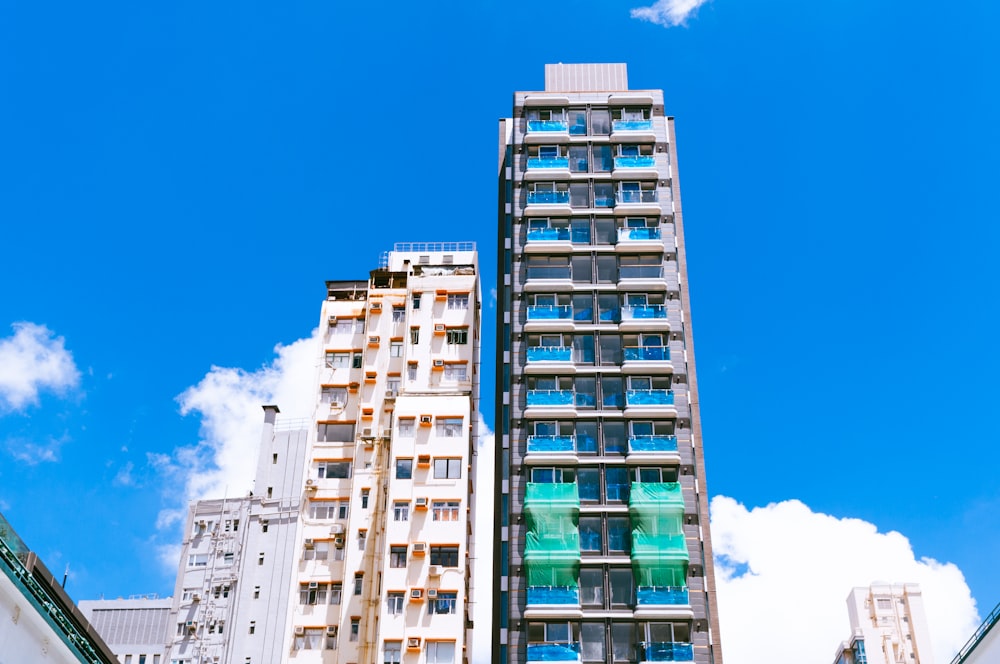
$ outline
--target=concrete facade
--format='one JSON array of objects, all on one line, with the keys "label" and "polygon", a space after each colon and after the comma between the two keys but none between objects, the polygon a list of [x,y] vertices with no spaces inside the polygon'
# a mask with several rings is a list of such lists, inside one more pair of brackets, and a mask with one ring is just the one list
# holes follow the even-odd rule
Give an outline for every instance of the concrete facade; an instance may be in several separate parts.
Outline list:
[{"label": "concrete facade", "polygon": [[833,664],[933,664],[934,660],[921,591],[917,584],[905,584],[899,585],[876,583],[868,587],[853,588],[847,599],[848,612],[852,637],[838,647]]},{"label": "concrete facade", "polygon": [[515,92],[512,118],[500,120],[499,203],[500,270],[497,287],[504,319],[498,321],[496,515],[500,536],[495,548],[494,663],[556,661],[597,662],[673,661],[722,663],[710,537],[673,119],[665,114],[662,90],[629,90],[625,64],[546,65],[545,91]]}]

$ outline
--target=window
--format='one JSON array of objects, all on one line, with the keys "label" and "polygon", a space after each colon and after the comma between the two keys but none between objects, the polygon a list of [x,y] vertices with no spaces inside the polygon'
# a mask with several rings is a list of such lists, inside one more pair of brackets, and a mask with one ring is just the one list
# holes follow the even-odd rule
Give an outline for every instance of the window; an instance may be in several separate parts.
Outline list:
[{"label": "window", "polygon": [[390,357],[403,357],[403,341],[390,341]]},{"label": "window", "polygon": [[410,381],[415,381],[417,377],[417,366],[418,366],[416,362],[412,362],[407,365],[407,379]]},{"label": "window", "polygon": [[463,363],[451,363],[444,366],[444,379],[452,381],[463,381],[468,380],[467,373],[467,365]]},{"label": "window", "polygon": [[326,636],[325,649],[333,650],[337,648],[338,626],[328,626],[326,629]]},{"label": "window", "polygon": [[413,309],[420,309],[421,299],[421,293],[414,293],[412,297],[413,305]]},{"label": "window", "polygon": [[440,565],[450,567],[457,567],[459,563],[459,546],[453,545],[439,546],[430,546],[430,565]]},{"label": "window", "polygon": [[411,418],[401,418],[398,423],[398,436],[408,438],[415,436],[415,418],[409,417]]},{"label": "window", "polygon": [[386,641],[384,644],[384,664],[399,664],[401,661],[402,645],[402,641]]},{"label": "window", "polygon": [[367,509],[369,501],[370,493],[370,489],[365,488],[361,490],[361,509]]},{"label": "window", "polygon": [[357,537],[358,549],[363,551],[365,549],[367,537],[367,529],[359,529]]},{"label": "window", "polygon": [[430,603],[430,612],[433,614],[452,614],[456,613],[457,596],[457,592],[443,592],[439,591],[436,599]]},{"label": "window", "polygon": [[327,387],[323,387],[321,391],[321,402],[325,404],[338,404],[343,405],[347,403],[347,387]]},{"label": "window", "polygon": [[395,502],[393,513],[394,521],[398,521],[403,522],[408,521],[409,513],[409,502]]},{"label": "window", "polygon": [[331,329],[331,334],[353,334],[355,330],[355,319],[349,318],[337,318]]},{"label": "window", "polygon": [[362,367],[363,357],[361,353],[357,353],[352,356],[352,368],[358,369]]},{"label": "window", "polygon": [[412,469],[413,461],[411,457],[407,459],[397,459],[396,464],[395,475],[396,479],[412,479]]},{"label": "window", "polygon": [[349,512],[349,501],[345,500],[336,500],[332,501],[310,501],[310,518],[317,519],[346,519]]},{"label": "window", "polygon": [[319,560],[323,561],[328,560],[330,548],[330,541],[326,540],[318,540],[313,542],[312,548],[307,547],[303,550],[303,560]]},{"label": "window", "polygon": [[434,479],[456,479],[461,478],[461,472],[462,458],[436,458],[434,461]]},{"label": "window", "polygon": [[405,568],[407,559],[407,546],[403,545],[392,545],[390,548],[390,568]]},{"label": "window", "polygon": [[299,601],[301,605],[323,605],[327,604],[329,595],[329,585],[324,583],[310,583],[300,585],[300,594]]},{"label": "window", "polygon": [[386,384],[387,392],[394,396],[398,395],[401,388],[401,378],[396,376],[387,378]]},{"label": "window", "polygon": [[419,344],[419,327],[411,327],[409,333],[410,331],[410,343],[414,345]]},{"label": "window", "polygon": [[428,641],[426,648],[426,658],[427,664],[453,664],[455,660],[456,644],[452,641]]},{"label": "window", "polygon": [[437,521],[459,521],[459,501],[435,501],[432,505],[432,520]]},{"label": "window", "polygon": [[200,567],[207,566],[209,557],[209,554],[190,554],[188,561],[188,567]]},{"label": "window", "polygon": [[392,312],[392,322],[403,322],[405,319],[405,307],[395,307],[394,305]]},{"label": "window", "polygon": [[303,634],[295,636],[294,647],[295,650],[316,650],[323,649],[325,638],[325,628],[321,627],[308,627],[303,629]]},{"label": "window", "polygon": [[459,328],[453,328],[447,329],[447,333],[446,340],[448,345],[463,345],[468,344],[468,327],[461,327]]},{"label": "window", "polygon": [[353,642],[357,642],[359,638],[360,628],[360,618],[352,618],[350,625],[350,633],[349,640]]},{"label": "window", "polygon": [[355,596],[361,595],[362,591],[363,581],[363,574],[355,574],[353,593]]},{"label": "window", "polygon": [[327,461],[318,463],[318,478],[330,478],[345,479],[351,477],[352,461]]},{"label": "window", "polygon": [[443,437],[458,437],[462,436],[462,432],[463,418],[459,417],[438,417],[436,420],[436,435]]},{"label": "window", "polygon": [[404,608],[405,593],[401,592],[394,592],[392,591],[387,593],[387,611],[389,615],[402,615]]},{"label": "window", "polygon": [[355,425],[352,423],[322,423],[318,425],[318,440],[321,442],[354,442],[355,434]]},{"label": "window", "polygon": [[328,351],[325,355],[326,366],[329,368],[347,368],[351,366],[351,352],[336,352]]},{"label": "window", "polygon": [[452,310],[461,310],[468,309],[469,303],[469,294],[457,294],[453,293],[448,295],[447,300],[447,309]]}]

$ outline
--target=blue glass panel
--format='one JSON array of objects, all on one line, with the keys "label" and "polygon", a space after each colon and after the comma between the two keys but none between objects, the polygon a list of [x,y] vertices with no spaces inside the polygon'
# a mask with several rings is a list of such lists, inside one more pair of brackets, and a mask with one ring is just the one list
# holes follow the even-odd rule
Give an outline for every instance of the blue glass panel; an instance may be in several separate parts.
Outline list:
[{"label": "blue glass panel", "polygon": [[647,168],[655,166],[655,158],[652,156],[624,156],[622,157],[616,157],[614,161],[616,168]]},{"label": "blue glass panel", "polygon": [[634,405],[670,405],[674,403],[674,396],[671,390],[628,390],[626,393],[627,404],[631,406]]},{"label": "blue glass panel", "polygon": [[615,203],[615,200],[613,196],[605,196],[595,195],[594,207],[599,208],[607,208],[614,207]]},{"label": "blue glass panel", "polygon": [[535,120],[531,121],[528,121],[527,126],[529,132],[555,132],[566,131],[568,127],[568,123],[560,120],[549,120],[545,121],[541,120]]},{"label": "blue glass panel", "polygon": [[659,228],[631,228],[622,230],[626,232],[626,238],[630,240],[655,240],[661,238],[661,233]]},{"label": "blue glass panel", "polygon": [[606,490],[608,500],[619,501],[627,501],[629,497],[630,485],[627,468],[608,467],[606,470]]},{"label": "blue glass panel", "polygon": [[601,322],[618,322],[619,318],[619,311],[617,308],[600,311],[599,318]]},{"label": "blue glass panel", "polygon": [[623,523],[620,524],[608,522],[608,546],[610,551],[623,551],[628,552],[630,548],[630,532],[627,526]]},{"label": "blue glass panel", "polygon": [[573,315],[573,310],[571,305],[530,305],[527,310],[527,320],[570,319]]},{"label": "blue glass panel", "polygon": [[528,193],[527,200],[528,204],[564,204],[569,202],[569,191],[534,191]]},{"label": "blue glass panel", "polygon": [[662,269],[660,265],[628,265],[620,267],[619,275],[621,279],[637,278],[646,279],[655,279],[660,278]]},{"label": "blue glass panel", "polygon": [[527,394],[527,403],[529,406],[550,405],[572,405],[574,402],[574,394],[572,390],[529,390]]},{"label": "blue glass panel", "polygon": [[573,452],[575,447],[573,437],[571,436],[545,435],[528,436],[527,447],[528,452]]},{"label": "blue glass panel", "polygon": [[589,228],[583,227],[572,228],[571,237],[572,243],[585,244],[590,244],[590,232]]},{"label": "blue glass panel", "polygon": [[579,406],[592,407],[596,406],[596,396],[593,394],[581,393],[577,393],[575,403]]},{"label": "blue glass panel", "polygon": [[637,605],[684,605],[689,604],[689,596],[687,587],[677,586],[639,586],[636,591]]},{"label": "blue glass panel", "polygon": [[624,404],[624,397],[622,393],[618,392],[605,392],[603,396],[604,400],[604,407],[621,408]]},{"label": "blue glass panel", "polygon": [[597,442],[595,437],[589,436],[577,436],[577,450],[580,452],[588,452],[595,453],[597,450]]},{"label": "blue glass panel", "polygon": [[572,643],[535,643],[527,645],[527,661],[534,661],[548,662],[553,661],[579,661],[579,655],[578,654],[579,648],[578,644]]},{"label": "blue glass panel", "polygon": [[656,190],[638,190],[632,189],[630,190],[624,190],[620,192],[618,202],[627,204],[632,203],[657,202],[658,198]]},{"label": "blue glass panel", "polygon": [[624,347],[624,359],[627,361],[658,361],[669,360],[670,356],[668,347],[662,346],[656,346],[634,347]]},{"label": "blue glass panel", "polygon": [[526,275],[528,279],[571,279],[571,271],[569,266],[561,267],[528,267]]},{"label": "blue glass panel", "polygon": [[570,240],[569,230],[566,228],[545,228],[543,229],[536,229],[528,231],[527,236],[527,241],[545,241]]},{"label": "blue glass panel", "polygon": [[541,604],[556,605],[580,605],[579,590],[577,587],[569,586],[529,586],[527,590],[527,605]]},{"label": "blue glass panel", "polygon": [[551,158],[529,158],[527,161],[527,168],[531,169],[540,168],[553,168],[568,169],[569,165],[569,158],[549,157]]},{"label": "blue glass panel", "polygon": [[571,361],[571,357],[572,349],[568,347],[556,346],[540,346],[538,347],[529,347],[527,350],[527,359],[529,362],[534,361]]},{"label": "blue glass panel", "polygon": [[574,311],[573,319],[576,320],[588,321],[592,321],[593,317],[593,308],[579,308]]},{"label": "blue glass panel", "polygon": [[640,644],[644,654],[642,658],[645,661],[661,662],[666,661],[693,661],[693,651],[692,644],[672,642],[647,642]]},{"label": "blue glass panel", "polygon": [[676,436],[634,436],[629,439],[629,447],[632,452],[674,452],[678,450]]},{"label": "blue glass panel", "polygon": [[648,130],[652,129],[652,120],[615,120],[612,124],[613,131],[631,131]]}]

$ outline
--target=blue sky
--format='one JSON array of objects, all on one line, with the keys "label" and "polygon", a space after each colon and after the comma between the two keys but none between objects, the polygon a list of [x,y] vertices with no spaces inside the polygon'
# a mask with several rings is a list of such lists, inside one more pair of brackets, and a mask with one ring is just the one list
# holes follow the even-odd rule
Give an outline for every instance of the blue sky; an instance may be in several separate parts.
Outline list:
[{"label": "blue sky", "polygon": [[[227,399],[253,404],[274,395],[317,323],[324,279],[363,277],[394,240],[477,240],[486,286],[495,280],[496,119],[509,114],[513,90],[540,89],[546,62],[628,62],[631,87],[663,88],[677,130],[709,485],[728,524],[722,547],[732,564],[777,588],[844,567],[843,559],[903,535],[911,549],[885,555],[880,570],[944,575],[961,596],[961,572],[983,616],[1000,600],[994,553],[1000,548],[1000,427],[994,417],[1000,360],[995,341],[998,231],[993,197],[1000,146],[996,4],[845,0],[830,3],[712,0],[672,27],[630,15],[644,2],[538,2],[338,3],[197,2],[92,4],[0,1],[0,396],[0,508],[54,571],[69,565],[74,598],[172,592],[172,576],[161,560],[180,536],[169,518],[193,491],[230,486],[220,450],[257,441],[227,420]],[[829,523],[830,546],[802,553],[784,577],[767,567],[770,543],[792,540],[802,523]],[[817,612],[845,637],[847,586]],[[721,619],[739,614],[742,577],[727,581]],[[661,21],[701,3],[663,1]],[[870,583],[862,555],[851,584]],[[735,617],[729,630],[738,653],[741,630]],[[747,527],[766,517],[773,530]],[[493,402],[488,380],[482,403]]]}]

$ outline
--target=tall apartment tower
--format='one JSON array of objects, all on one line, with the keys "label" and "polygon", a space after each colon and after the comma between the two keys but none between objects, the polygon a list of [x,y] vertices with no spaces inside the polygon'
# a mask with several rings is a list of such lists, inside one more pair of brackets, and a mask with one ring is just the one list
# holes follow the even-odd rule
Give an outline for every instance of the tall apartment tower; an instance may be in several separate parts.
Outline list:
[{"label": "tall apartment tower", "polygon": [[190,507],[166,640],[170,664],[331,664],[465,664],[471,651],[474,545],[469,536],[475,508],[471,501],[477,448],[481,300],[476,249],[473,243],[398,243],[366,281],[329,281],[321,314],[324,348],[318,351],[314,419],[282,420],[278,406],[264,406],[264,427],[253,493],[248,497],[199,501]]},{"label": "tall apartment tower", "polygon": [[876,583],[868,587],[853,588],[847,599],[848,612],[851,628],[851,638],[839,645],[833,664],[934,664],[921,590],[917,584],[894,585],[882,583]]},{"label": "tall apartment tower", "polygon": [[665,115],[661,90],[629,90],[624,64],[546,65],[544,91],[515,92],[513,118],[500,120],[499,291],[505,314],[498,324],[496,518],[500,535],[495,549],[494,662],[515,664],[560,661],[591,663],[677,661],[722,664],[717,613],[688,295],[673,119]]}]

